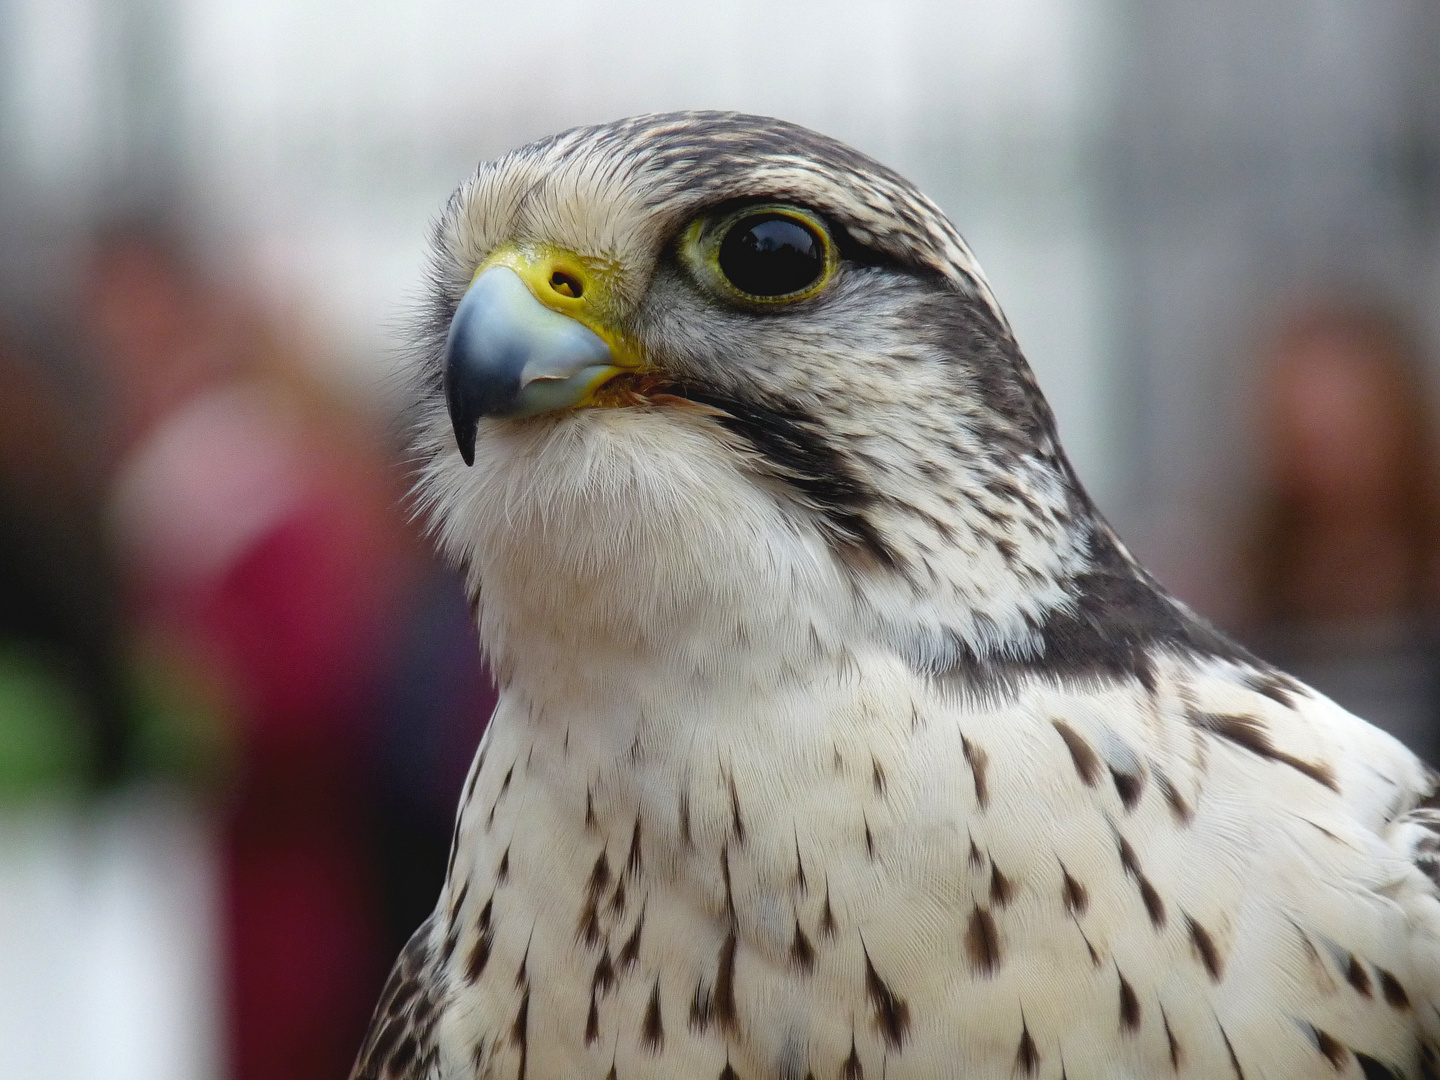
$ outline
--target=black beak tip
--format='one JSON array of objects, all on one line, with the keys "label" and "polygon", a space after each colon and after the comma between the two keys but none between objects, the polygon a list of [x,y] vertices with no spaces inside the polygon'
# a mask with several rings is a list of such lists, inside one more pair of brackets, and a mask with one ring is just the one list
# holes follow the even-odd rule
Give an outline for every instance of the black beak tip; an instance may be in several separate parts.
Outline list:
[{"label": "black beak tip", "polygon": [[455,430],[456,442],[462,458],[467,467],[473,467],[475,454],[476,426],[472,424],[467,431],[456,425]]},{"label": "black beak tip", "polygon": [[444,388],[448,412],[451,420],[454,437],[461,456],[467,466],[473,466],[480,413],[478,409],[471,406],[458,391],[448,370]]}]

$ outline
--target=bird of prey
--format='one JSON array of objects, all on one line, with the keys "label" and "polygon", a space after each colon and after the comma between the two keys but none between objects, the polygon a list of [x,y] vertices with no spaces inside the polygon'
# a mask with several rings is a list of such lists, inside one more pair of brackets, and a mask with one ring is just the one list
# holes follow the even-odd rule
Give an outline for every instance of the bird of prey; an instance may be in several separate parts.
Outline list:
[{"label": "bird of prey", "polygon": [[835,141],[780,120],[696,111],[643,117],[562,133],[485,164],[451,199],[435,231],[430,317],[416,363],[418,490],[441,548],[463,568],[501,696],[464,787],[443,895],[398,960],[353,1073],[361,1079],[984,1080],[1010,1077],[1420,1080],[1440,1073],[1440,814],[1436,775],[1396,741],[1245,652],[1161,590],[1098,515],[1058,444],[1054,419],[974,258],[940,209],[892,171]]}]

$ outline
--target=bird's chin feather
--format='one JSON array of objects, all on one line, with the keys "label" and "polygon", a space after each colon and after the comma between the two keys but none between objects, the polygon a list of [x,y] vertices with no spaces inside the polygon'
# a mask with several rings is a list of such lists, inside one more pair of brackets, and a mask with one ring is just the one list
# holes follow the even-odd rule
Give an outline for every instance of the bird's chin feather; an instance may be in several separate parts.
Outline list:
[{"label": "bird's chin feather", "polygon": [[597,678],[613,656],[641,657],[701,674],[739,638],[750,637],[772,655],[784,656],[809,643],[812,624],[829,637],[841,613],[823,610],[819,598],[844,596],[840,573],[823,539],[801,510],[754,483],[722,431],[678,409],[585,409],[519,422],[491,423],[480,431],[474,468],[466,468],[452,450],[433,459],[420,478],[420,494],[443,550],[465,568],[479,608],[482,639],[502,678],[529,670],[553,672],[557,666],[580,677],[588,667]]}]

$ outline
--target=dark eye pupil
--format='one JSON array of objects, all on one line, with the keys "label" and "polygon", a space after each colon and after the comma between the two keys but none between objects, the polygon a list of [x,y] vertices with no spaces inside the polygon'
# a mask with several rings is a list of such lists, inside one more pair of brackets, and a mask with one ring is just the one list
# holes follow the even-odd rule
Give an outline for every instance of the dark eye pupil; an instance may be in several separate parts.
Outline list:
[{"label": "dark eye pupil", "polygon": [[725,235],[718,252],[719,267],[733,286],[742,292],[757,297],[778,297],[801,291],[816,281],[825,269],[825,254],[821,238],[810,228],[792,218],[783,215],[762,213],[738,221]]}]

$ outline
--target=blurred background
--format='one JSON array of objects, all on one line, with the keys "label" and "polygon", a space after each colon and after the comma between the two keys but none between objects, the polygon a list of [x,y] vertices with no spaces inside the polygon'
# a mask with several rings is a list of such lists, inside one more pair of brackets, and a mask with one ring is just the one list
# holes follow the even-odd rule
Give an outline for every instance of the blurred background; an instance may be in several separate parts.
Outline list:
[{"label": "blurred background", "polygon": [[230,1080],[344,1077],[388,962],[437,895],[456,794],[492,701],[460,590],[402,511],[406,480],[393,379],[434,213],[478,160],[561,128],[647,110],[713,106],[781,115],[843,138],[908,174],[951,214],[983,262],[1052,403],[1077,470],[1134,549],[1180,596],[1252,645],[1437,760],[1440,747],[1440,489],[1433,416],[1440,370],[1440,9],[1432,0],[914,0],[884,4],[742,0],[679,8],[653,0],[527,5],[461,0],[0,0],[0,1078]]}]

